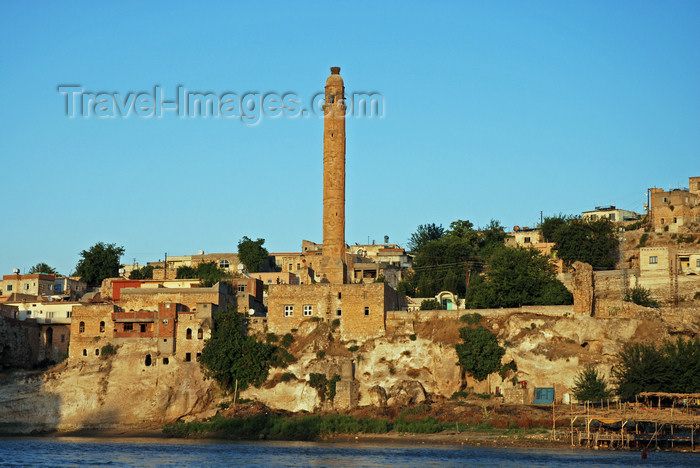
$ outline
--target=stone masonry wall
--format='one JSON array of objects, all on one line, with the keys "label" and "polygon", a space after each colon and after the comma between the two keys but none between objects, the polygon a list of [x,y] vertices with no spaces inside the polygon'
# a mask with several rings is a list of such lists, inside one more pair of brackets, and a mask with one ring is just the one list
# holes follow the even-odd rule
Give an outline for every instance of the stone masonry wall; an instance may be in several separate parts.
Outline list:
[{"label": "stone masonry wall", "polygon": [[[301,323],[314,317],[327,322],[340,318],[340,330],[343,337],[351,339],[371,337],[383,334],[385,329],[385,302],[386,290],[390,288],[383,283],[361,284],[346,284],[338,285],[325,283],[308,285],[270,285],[268,304],[268,329],[274,333],[283,334],[299,327]],[[307,315],[304,315],[304,306],[307,306]]]}]

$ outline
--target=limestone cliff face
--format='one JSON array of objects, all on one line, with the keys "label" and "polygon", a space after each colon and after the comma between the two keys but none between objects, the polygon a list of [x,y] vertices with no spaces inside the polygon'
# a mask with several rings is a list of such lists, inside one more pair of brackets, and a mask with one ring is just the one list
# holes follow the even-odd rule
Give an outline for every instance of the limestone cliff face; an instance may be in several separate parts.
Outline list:
[{"label": "limestone cliff face", "polygon": [[[559,398],[570,390],[577,374],[585,364],[594,364],[607,375],[617,353],[627,341],[660,343],[664,338],[673,338],[669,333],[698,336],[697,311],[689,309],[673,315],[668,311],[650,311],[635,318],[575,316],[519,312],[479,311],[485,316],[481,323],[494,332],[507,350],[502,362],[516,361],[518,372],[507,375],[504,382],[496,373],[480,383],[470,378],[462,383],[454,345],[459,339],[457,329],[464,324],[454,319],[434,319],[429,323],[413,323],[408,330],[362,342],[341,343],[327,332],[315,333],[313,323],[299,329],[294,351],[297,361],[286,369],[271,369],[269,381],[260,388],[248,388],[240,397],[258,400],[271,408],[292,411],[310,411],[324,407],[316,391],[308,385],[309,373],[337,374],[352,380],[359,386],[359,405],[406,403],[424,398],[423,391],[436,397],[449,397],[464,385],[477,392],[495,392],[496,388],[511,388],[512,380],[527,381],[530,394],[535,386],[554,386]],[[182,418],[206,417],[215,414],[221,395],[213,381],[204,381],[198,363],[172,359],[166,366],[161,356],[153,356],[149,366],[144,360],[149,348],[126,343],[118,348],[117,355],[104,360],[97,357],[78,364],[64,364],[47,372],[22,372],[0,375],[0,433],[27,433],[35,431],[94,429],[139,429],[158,426]],[[292,373],[296,377],[282,379],[283,373]],[[318,350],[328,350],[326,356],[318,357]]]},{"label": "limestone cliff face", "polygon": [[45,373],[18,373],[5,379],[0,387],[0,431],[7,433],[24,433],[55,430],[67,431],[85,429],[128,429],[162,425],[188,415],[212,415],[211,407],[216,394],[211,382],[204,382],[197,362],[180,362],[173,360],[167,365],[153,357],[150,365],[146,367],[145,358],[146,351],[136,345],[121,345],[116,355],[105,360],[97,359],[75,365],[62,366]]}]

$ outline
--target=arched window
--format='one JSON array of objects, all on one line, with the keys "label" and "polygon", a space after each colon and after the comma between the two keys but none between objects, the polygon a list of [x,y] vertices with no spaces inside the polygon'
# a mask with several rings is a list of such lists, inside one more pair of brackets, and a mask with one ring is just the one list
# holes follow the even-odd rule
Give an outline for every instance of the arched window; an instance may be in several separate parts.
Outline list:
[{"label": "arched window", "polygon": [[85,349],[83,349],[83,356],[87,356],[87,350]]},{"label": "arched window", "polygon": [[229,261],[225,259],[224,259],[219,262],[219,268],[222,269],[228,269],[230,265]]},{"label": "arched window", "polygon": [[99,356],[100,352],[100,351],[97,347],[95,350],[95,355],[98,356]]},{"label": "arched window", "polygon": [[192,338],[192,329],[188,328],[187,327],[186,334],[186,339],[191,340]]},{"label": "arched window", "polygon": [[197,334],[197,339],[199,340],[203,339],[203,330],[200,328],[199,327]]},{"label": "arched window", "polygon": [[79,324],[79,333],[84,333],[85,331],[85,322],[81,321]]},{"label": "arched window", "polygon": [[152,363],[152,359],[150,354],[147,354],[145,358],[145,366],[150,366]]},{"label": "arched window", "polygon": [[104,333],[105,331],[105,323],[106,322],[102,321],[100,323],[100,333]]}]

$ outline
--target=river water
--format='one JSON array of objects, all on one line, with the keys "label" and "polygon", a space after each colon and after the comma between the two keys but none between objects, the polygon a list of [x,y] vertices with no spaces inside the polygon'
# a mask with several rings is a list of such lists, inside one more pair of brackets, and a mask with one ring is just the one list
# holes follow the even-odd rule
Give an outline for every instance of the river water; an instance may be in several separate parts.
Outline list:
[{"label": "river water", "polygon": [[531,449],[448,446],[286,442],[183,441],[178,439],[98,438],[70,437],[33,438],[0,438],[0,466],[78,466],[171,467],[248,466],[255,467],[279,466],[344,467],[349,466],[416,467],[487,466],[527,467],[570,467],[574,466],[593,467],[696,467],[700,465],[700,455],[687,453],[650,452],[646,460],[642,460],[640,452],[625,452],[555,449]]}]

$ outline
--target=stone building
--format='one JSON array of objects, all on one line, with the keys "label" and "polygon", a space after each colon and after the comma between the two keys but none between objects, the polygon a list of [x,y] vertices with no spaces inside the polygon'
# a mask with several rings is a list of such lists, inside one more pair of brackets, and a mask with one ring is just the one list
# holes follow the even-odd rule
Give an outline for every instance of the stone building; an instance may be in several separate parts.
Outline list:
[{"label": "stone building", "polygon": [[52,274],[27,274],[23,275],[19,274],[19,270],[15,270],[15,273],[11,275],[4,275],[2,281],[0,281],[0,295],[9,295],[13,293],[18,293],[37,296],[46,296],[54,294],[54,288],[56,276]]},{"label": "stone building", "polygon": [[653,231],[659,232],[683,233],[700,231],[700,177],[689,177],[689,189],[675,189],[668,191],[658,188],[649,188],[650,206],[650,223]]},{"label": "stone building", "polygon": [[584,211],[582,214],[582,218],[586,220],[593,221],[603,219],[607,219],[615,223],[633,222],[642,219],[641,215],[632,211],[620,209],[612,205],[610,206],[599,206],[594,208],[596,209],[589,211]]},{"label": "stone building", "polygon": [[660,300],[676,303],[680,300],[693,300],[700,289],[700,246],[680,244],[676,246],[650,247],[644,247],[640,249],[639,264],[640,270],[639,285],[651,290],[652,294]]},{"label": "stone building", "polygon": [[340,284],[320,283],[311,285],[270,285],[268,303],[268,329],[274,333],[283,334],[299,328],[303,321],[317,320],[331,323],[337,319],[342,336],[351,339],[359,339],[383,334],[385,329],[385,311],[399,309],[400,295],[392,288],[383,283],[359,284]]}]

